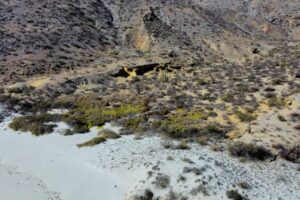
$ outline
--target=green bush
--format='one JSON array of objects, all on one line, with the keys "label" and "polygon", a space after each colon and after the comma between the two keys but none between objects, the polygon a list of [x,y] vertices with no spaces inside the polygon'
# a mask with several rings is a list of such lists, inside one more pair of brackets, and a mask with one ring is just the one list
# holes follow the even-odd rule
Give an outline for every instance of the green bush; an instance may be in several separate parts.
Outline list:
[{"label": "green bush", "polygon": [[132,117],[134,118],[125,119],[122,123],[123,126],[127,128],[133,129],[137,129],[139,127],[140,123],[144,121],[144,118],[140,117]]},{"label": "green bush", "polygon": [[119,119],[122,117],[124,117],[137,114],[145,110],[145,106],[142,104],[124,104],[114,108],[105,106],[103,102],[99,100],[94,100],[88,98],[82,99],[77,101],[72,109],[67,113],[63,116],[64,121],[73,127],[73,132],[78,133],[83,133],[88,132],[91,127],[98,126],[103,126],[107,122]]},{"label": "green bush", "polygon": [[282,99],[275,97],[273,97],[268,100],[268,105],[271,107],[281,108],[285,106],[285,101]]},{"label": "green bush", "polygon": [[25,132],[29,131],[34,135],[38,136],[49,133],[53,132],[53,131],[56,126],[57,125],[51,124],[46,124],[46,123],[59,121],[60,120],[60,116],[58,115],[54,115],[45,113],[45,114],[32,115],[16,117],[12,121],[9,125],[10,128],[16,131],[20,131]]},{"label": "green bush", "polygon": [[243,122],[248,122],[253,121],[257,119],[257,115],[252,114],[247,112],[238,111],[235,113],[238,118]]},{"label": "green bush", "polygon": [[170,179],[168,175],[167,175],[161,174],[163,175],[158,175],[155,179],[154,184],[159,188],[160,188],[164,189],[168,187],[170,183]]},{"label": "green bush", "polygon": [[160,123],[159,131],[168,136],[174,138],[185,138],[193,136],[197,134],[200,130],[200,129],[192,125],[189,125],[181,123],[175,123],[171,121],[162,121],[164,122]]},{"label": "green bush", "polygon": [[232,102],[234,100],[234,96],[232,94],[229,93],[225,94],[222,98],[222,100],[228,103]]}]

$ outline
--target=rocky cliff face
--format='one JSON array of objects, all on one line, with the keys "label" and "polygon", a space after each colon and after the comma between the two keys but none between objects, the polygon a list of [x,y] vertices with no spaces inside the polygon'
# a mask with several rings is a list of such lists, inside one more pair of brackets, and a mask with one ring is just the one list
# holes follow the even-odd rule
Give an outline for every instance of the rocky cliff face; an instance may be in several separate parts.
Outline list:
[{"label": "rocky cliff face", "polygon": [[[70,70],[80,67],[88,67],[92,65],[104,65],[108,63],[103,57],[126,54],[126,58],[142,56],[150,52],[154,56],[162,56],[174,51],[179,59],[193,58],[192,64],[198,63],[204,60],[209,61],[213,59],[217,62],[227,60],[236,62],[241,60],[243,56],[250,56],[257,47],[262,51],[283,42],[296,42],[300,40],[300,2],[296,0],[285,1],[277,0],[187,0],[183,1],[179,0],[166,1],[156,0],[70,0],[66,1],[50,0],[28,0],[24,1],[12,0],[0,0],[0,75],[2,81],[17,80],[36,75],[57,73],[63,70]],[[114,57],[109,61],[114,63]]]}]

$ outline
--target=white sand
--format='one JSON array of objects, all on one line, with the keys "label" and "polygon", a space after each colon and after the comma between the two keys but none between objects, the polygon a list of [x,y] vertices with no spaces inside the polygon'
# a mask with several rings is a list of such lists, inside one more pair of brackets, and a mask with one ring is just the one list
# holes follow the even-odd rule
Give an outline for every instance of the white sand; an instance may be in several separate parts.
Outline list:
[{"label": "white sand", "polygon": [[[300,199],[300,176],[297,170],[298,165],[281,160],[271,163],[267,162],[259,163],[248,162],[242,163],[228,156],[226,152],[212,152],[207,148],[196,145],[192,145],[190,150],[176,150],[164,149],[161,144],[161,139],[156,137],[150,137],[140,140],[134,140],[133,136],[126,136],[116,140],[111,140],[93,147],[77,148],[76,144],[84,142],[95,136],[98,131],[94,128],[90,133],[82,135],[63,136],[58,132],[67,127],[62,122],[53,134],[35,137],[27,133],[19,134],[7,128],[8,119],[4,122],[0,124],[0,191],[1,199],[12,200],[121,200],[136,194],[142,193],[144,189],[150,188],[157,196],[164,196],[172,189],[176,192],[194,199],[226,199],[225,191],[236,188],[242,194],[252,199],[277,199],[296,200]],[[158,173],[170,175],[171,185],[166,189],[160,189],[152,184]],[[183,173],[183,167],[207,168],[200,176],[192,173]],[[189,192],[200,185],[207,189],[209,196],[205,196],[202,192],[192,196]],[[234,185],[241,181],[246,181],[253,187],[249,190],[243,190]],[[180,174],[188,179],[184,182],[177,181]],[[188,158],[195,164],[187,163],[181,159]],[[149,170],[153,172],[152,176],[148,177]],[[171,156],[173,160],[166,159]],[[215,162],[220,162],[221,166]]]}]

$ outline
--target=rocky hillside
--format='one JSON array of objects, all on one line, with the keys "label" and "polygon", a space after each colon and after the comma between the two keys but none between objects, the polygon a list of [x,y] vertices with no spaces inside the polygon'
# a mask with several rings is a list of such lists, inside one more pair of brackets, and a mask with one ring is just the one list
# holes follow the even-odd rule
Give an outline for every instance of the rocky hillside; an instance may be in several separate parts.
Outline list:
[{"label": "rocky hillside", "polygon": [[52,0],[28,0],[24,1],[12,0],[0,0],[0,75],[1,81],[17,81],[36,75],[57,73],[62,71],[99,66],[105,66],[110,63],[125,59],[130,60],[137,57],[171,57],[174,62],[180,62],[186,65],[196,66],[203,62],[222,62],[226,61],[239,62],[252,57],[254,53],[263,53],[283,42],[295,42],[300,40],[300,2],[296,0],[283,1],[279,0],[179,0],[166,1],[156,0],[70,0],[66,1]]}]

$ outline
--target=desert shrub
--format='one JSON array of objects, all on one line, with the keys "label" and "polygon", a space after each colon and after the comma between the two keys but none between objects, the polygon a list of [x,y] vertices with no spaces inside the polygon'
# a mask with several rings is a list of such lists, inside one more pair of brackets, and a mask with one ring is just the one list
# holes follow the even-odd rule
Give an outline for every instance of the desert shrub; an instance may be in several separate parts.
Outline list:
[{"label": "desert shrub", "polygon": [[272,87],[267,87],[263,90],[266,92],[274,92],[276,89]]},{"label": "desert shrub", "polygon": [[237,200],[242,200],[245,199],[241,196],[243,195],[241,195],[236,191],[234,190],[230,190],[226,192],[226,196],[230,199]]},{"label": "desert shrub", "polygon": [[198,79],[197,82],[198,85],[203,85],[201,86],[209,84],[209,80],[203,79]]},{"label": "desert shrub", "polygon": [[197,138],[197,142],[201,145],[203,145],[203,146],[208,144],[208,138],[205,136],[200,136]]},{"label": "desert shrub", "polygon": [[188,120],[184,119],[180,120],[168,119],[167,120],[159,121],[154,124],[153,125],[153,129],[154,128],[163,134],[169,137],[176,139],[192,138],[196,139],[201,136],[208,136],[216,138],[224,138],[226,137],[226,133],[230,130],[230,127],[226,127],[216,123],[215,124],[201,125],[196,121],[198,120],[190,119]]},{"label": "desert shrub", "polygon": [[166,149],[170,149],[174,147],[174,144],[172,142],[168,141],[165,141],[161,143],[164,148]]},{"label": "desert shrub", "polygon": [[170,137],[175,138],[185,138],[190,137],[197,134],[199,131],[200,130],[196,127],[192,125],[188,125],[184,124],[174,123],[168,121],[164,121],[160,124],[159,129],[159,131],[165,134]]},{"label": "desert shrub", "polygon": [[251,189],[251,185],[248,183],[244,181],[243,181],[241,183],[240,181],[237,185],[241,188],[244,189],[248,190],[246,189]]},{"label": "desert shrub", "polygon": [[210,145],[210,149],[213,151],[219,152],[224,150],[224,149],[223,145],[219,144],[215,143],[217,144],[212,144]]},{"label": "desert shrub", "polygon": [[203,174],[206,170],[207,172],[207,166],[204,166],[200,168],[194,167],[184,167],[183,169],[183,173],[193,173],[198,176],[199,175]]},{"label": "desert shrub", "polygon": [[91,127],[104,125],[107,122],[119,119],[122,117],[124,117],[137,114],[143,111],[145,108],[144,104],[140,103],[134,104],[124,104],[114,108],[105,106],[105,103],[99,100],[94,100],[88,98],[82,99],[77,101],[72,109],[67,113],[63,116],[64,121],[73,127],[74,132],[83,133],[88,132]]},{"label": "desert shrub", "polygon": [[272,148],[279,150],[281,150],[285,149],[284,145],[283,145],[279,143],[280,144],[274,144],[273,143]]},{"label": "desert shrub", "polygon": [[265,148],[264,147],[253,144],[248,144],[241,142],[236,142],[236,143],[229,146],[229,151],[232,156],[241,157],[254,160],[260,160],[262,161],[272,156],[272,154],[270,150]]},{"label": "desert shrub", "polygon": [[281,108],[285,106],[285,101],[282,99],[275,97],[273,97],[268,100],[268,105],[271,107]]},{"label": "desert shrub", "polygon": [[16,131],[20,131],[25,132],[29,131],[34,135],[38,136],[49,133],[53,132],[53,131],[56,126],[57,125],[52,124],[48,124],[46,123],[59,121],[60,117],[59,115],[54,115],[45,113],[45,114],[32,115],[16,117],[12,121],[9,125],[10,128]]},{"label": "desert shrub", "polygon": [[12,106],[18,104],[20,100],[17,98],[13,96],[4,94],[5,93],[0,93],[0,102],[2,103],[6,103],[4,104]]},{"label": "desert shrub", "polygon": [[221,134],[219,135],[224,134],[227,132],[223,127],[218,124],[208,124],[206,128],[208,133],[215,134]]},{"label": "desert shrub", "polygon": [[186,150],[190,148],[187,143],[187,142],[183,140],[182,139],[178,145],[177,144],[177,149]]},{"label": "desert shrub", "polygon": [[287,121],[285,117],[281,115],[278,115],[278,119],[283,122],[286,122]]},{"label": "desert shrub", "polygon": [[166,115],[170,113],[170,109],[166,107],[162,107],[162,109],[161,107],[157,114],[162,115],[162,116]]},{"label": "desert shrub", "polygon": [[125,119],[122,123],[123,126],[131,129],[137,129],[139,127],[140,123],[144,121],[144,118],[140,117],[132,117],[134,118]]},{"label": "desert shrub", "polygon": [[207,118],[207,113],[206,113],[199,111],[187,111],[183,109],[178,109],[177,112],[172,115],[170,115],[167,119],[160,121],[157,122],[153,124],[153,127],[164,134],[170,137],[179,139],[180,138],[184,138],[196,136],[200,133],[199,132],[203,131],[203,129],[197,126],[198,122]]},{"label": "desert shrub", "polygon": [[205,100],[212,102],[216,100],[217,98],[211,94],[207,93],[206,92],[203,96],[202,94],[202,99]]},{"label": "desert shrub", "polygon": [[158,188],[160,188],[164,189],[168,187],[170,183],[170,179],[168,175],[163,174],[159,174],[161,175],[156,176],[154,183]]},{"label": "desert shrub", "polygon": [[279,153],[280,156],[284,159],[292,162],[299,163],[300,163],[300,148],[299,146],[295,146],[297,147],[289,148],[282,147],[280,152]]},{"label": "desert shrub", "polygon": [[73,97],[65,96],[67,97],[63,97],[55,99],[51,102],[51,107],[54,108],[64,108],[68,109],[73,107],[74,106],[74,102],[76,101],[74,97]]},{"label": "desert shrub", "polygon": [[201,184],[191,190],[190,193],[194,196],[195,196],[200,193],[201,193],[205,196],[209,196],[209,193],[207,189],[204,184]]},{"label": "desert shrub", "polygon": [[[264,97],[268,98],[270,102],[271,99],[273,99],[277,98],[275,93],[273,92],[268,92],[264,94]],[[272,103],[272,102],[271,101],[271,103]]]},{"label": "desert shrub", "polygon": [[138,195],[133,197],[133,200],[152,200],[154,196],[153,192],[151,190],[147,189],[145,190],[143,195]]},{"label": "desert shrub", "polygon": [[165,200],[188,200],[188,199],[187,197],[177,193],[171,189],[168,193],[169,194],[167,194],[162,198]]},{"label": "desert shrub", "polygon": [[243,122],[248,122],[253,121],[257,119],[257,115],[252,114],[248,112],[238,111],[235,113],[238,118]]},{"label": "desert shrub", "polygon": [[228,102],[228,103],[233,101],[234,100],[234,96],[232,94],[228,93],[226,94],[222,97],[222,99],[223,101]]},{"label": "desert shrub", "polygon": [[277,85],[281,85],[286,81],[284,79],[280,78],[276,78],[272,80],[272,84]]},{"label": "desert shrub", "polygon": [[77,144],[77,147],[81,148],[82,147],[94,146],[104,142],[107,140],[105,138],[101,137],[97,136],[99,137],[96,137],[88,141],[81,144]]}]

